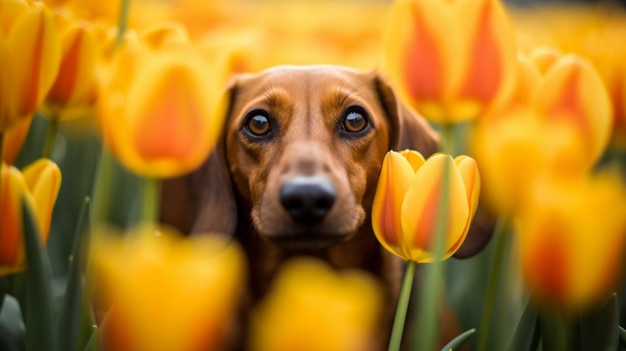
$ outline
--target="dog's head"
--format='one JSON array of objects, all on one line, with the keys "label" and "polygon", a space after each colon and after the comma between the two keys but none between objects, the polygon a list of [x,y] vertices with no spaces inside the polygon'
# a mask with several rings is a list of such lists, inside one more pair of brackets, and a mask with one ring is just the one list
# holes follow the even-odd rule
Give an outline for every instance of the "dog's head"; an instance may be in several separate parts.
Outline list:
[{"label": "dog's head", "polygon": [[[242,215],[250,217],[254,231],[261,237],[282,248],[319,249],[347,240],[366,225],[383,158],[389,149],[415,148],[427,157],[437,150],[438,136],[424,120],[398,103],[392,89],[374,71],[366,72],[331,66],[290,67],[284,66],[251,75],[242,75],[235,78],[230,88],[230,106],[221,141],[208,161],[184,181],[168,181],[164,187],[164,221],[194,232],[214,231],[233,234]],[[192,204],[186,212],[185,204]]]}]

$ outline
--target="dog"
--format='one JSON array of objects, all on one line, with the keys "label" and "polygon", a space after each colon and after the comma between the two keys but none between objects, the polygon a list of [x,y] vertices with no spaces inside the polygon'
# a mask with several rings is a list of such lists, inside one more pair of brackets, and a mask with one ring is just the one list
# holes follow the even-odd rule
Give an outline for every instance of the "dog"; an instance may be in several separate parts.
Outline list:
[{"label": "dog", "polygon": [[[438,151],[438,135],[424,119],[399,102],[392,88],[377,71],[357,71],[349,68],[333,66],[278,66],[256,74],[243,74],[235,77],[228,90],[230,101],[222,137],[213,153],[202,166],[190,174],[180,178],[164,181],[162,191],[161,221],[187,233],[215,232],[233,236],[243,245],[249,260],[249,291],[252,302],[262,298],[281,264],[290,258],[303,255],[316,257],[339,269],[352,268],[368,271],[385,285],[390,308],[384,322],[390,328],[403,272],[402,260],[385,251],[377,241],[371,227],[370,213],[383,158],[388,150],[416,149],[426,157]],[[455,256],[467,257],[479,252],[490,239],[492,224],[478,213],[466,241]]]}]

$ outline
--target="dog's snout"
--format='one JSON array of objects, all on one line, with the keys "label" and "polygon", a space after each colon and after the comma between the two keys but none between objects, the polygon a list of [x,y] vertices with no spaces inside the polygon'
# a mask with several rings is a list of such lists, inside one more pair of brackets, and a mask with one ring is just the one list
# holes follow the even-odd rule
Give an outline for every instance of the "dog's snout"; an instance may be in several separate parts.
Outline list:
[{"label": "dog's snout", "polygon": [[326,177],[318,176],[295,176],[288,180],[281,186],[279,195],[282,206],[289,214],[295,222],[302,224],[314,224],[322,221],[334,204],[336,196],[336,190],[333,184]]}]

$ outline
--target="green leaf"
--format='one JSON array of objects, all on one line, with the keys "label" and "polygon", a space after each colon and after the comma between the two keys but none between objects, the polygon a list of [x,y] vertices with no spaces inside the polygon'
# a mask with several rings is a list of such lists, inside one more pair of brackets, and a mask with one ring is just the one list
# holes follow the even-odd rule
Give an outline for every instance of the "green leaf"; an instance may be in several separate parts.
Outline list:
[{"label": "green leaf", "polygon": [[626,347],[626,331],[623,327],[619,326],[618,325],[619,339],[621,344]]},{"label": "green leaf", "polygon": [[540,329],[538,321],[538,316],[536,311],[530,303],[528,303],[524,310],[517,327],[510,346],[508,350],[515,351],[527,351],[536,350],[539,344],[540,338]]},{"label": "green leaf", "polygon": [[83,265],[85,260],[84,253],[84,243],[89,234],[89,207],[90,201],[87,196],[84,201],[77,223],[74,237],[72,255],[70,259],[68,278],[65,294],[58,317],[58,350],[77,351],[83,349],[91,332],[92,325],[91,314],[88,300],[85,295],[85,291],[83,283]]},{"label": "green leaf", "polygon": [[619,337],[619,312],[617,298],[617,294],[612,294],[604,307],[600,310],[589,314],[581,318],[581,350],[585,351],[602,350],[617,350]]},{"label": "green leaf", "polygon": [[452,340],[442,348],[442,351],[451,351],[459,347],[474,334],[477,330],[473,328],[459,335]]},{"label": "green leaf", "polygon": [[92,332],[90,337],[84,349],[84,351],[98,351],[99,347],[99,330],[97,326],[92,327]]},{"label": "green leaf", "polygon": [[0,312],[0,350],[7,351],[20,351],[24,350],[25,332],[25,328],[19,303],[13,296],[7,294],[4,298],[4,306]]},{"label": "green leaf", "polygon": [[56,350],[55,346],[53,320],[53,297],[51,283],[51,267],[46,253],[42,246],[38,228],[31,210],[23,199],[22,206],[25,252],[27,257],[27,269],[25,270],[26,290],[25,322],[27,335],[26,342],[28,351],[51,351]]}]

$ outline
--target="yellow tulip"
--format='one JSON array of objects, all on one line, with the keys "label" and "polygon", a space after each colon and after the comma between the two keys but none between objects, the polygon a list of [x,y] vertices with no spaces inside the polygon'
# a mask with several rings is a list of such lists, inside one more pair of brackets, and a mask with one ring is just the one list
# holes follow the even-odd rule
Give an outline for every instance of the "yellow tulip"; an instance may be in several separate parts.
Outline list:
[{"label": "yellow tulip", "polygon": [[572,163],[572,167],[591,168],[600,157],[608,144],[611,135],[612,125],[612,106],[608,91],[594,68],[586,60],[574,55],[567,55],[558,60],[545,75],[534,91],[533,106],[538,115],[554,123],[564,123],[575,127],[583,140],[584,147],[574,159],[567,161]]},{"label": "yellow tulip", "polygon": [[583,309],[595,303],[602,303],[619,285],[623,264],[623,252],[626,242],[626,190],[618,174],[606,173],[576,182],[546,181],[537,186],[531,194],[531,199],[521,212],[517,222],[520,237],[523,276],[532,295],[538,302],[547,306],[572,310]]},{"label": "yellow tulip", "polygon": [[0,35],[0,66],[2,70],[0,77],[0,133],[15,125],[22,119],[30,117],[43,101],[57,76],[60,60],[60,43],[53,14],[40,3],[35,3],[31,5],[10,5],[3,2],[0,9],[10,8],[5,15],[0,16],[2,23]]},{"label": "yellow tulip", "polygon": [[44,116],[64,120],[84,116],[94,105],[96,98],[96,89],[95,78],[99,47],[98,38],[95,32],[96,28],[85,23],[81,22],[69,24],[63,31],[61,35],[62,51],[62,57],[58,75],[46,99]]},{"label": "yellow tulip", "polygon": [[321,262],[310,259],[300,258],[290,262],[279,273],[268,295],[253,312],[251,324],[251,350],[289,351],[293,350],[308,351],[358,351],[371,349],[373,344],[383,341],[372,338],[380,327],[379,323],[381,315],[383,298],[381,286],[371,277],[364,272],[352,271],[339,273]]},{"label": "yellow tulip", "polygon": [[514,35],[504,8],[498,0],[456,0],[452,1],[434,0],[398,0],[392,8],[386,42],[387,69],[391,80],[398,88],[402,96],[418,111],[427,118],[438,123],[454,123],[477,117],[490,105],[508,97],[514,87],[517,67]]},{"label": "yellow tulip", "polygon": [[[467,156],[460,156],[454,159],[445,154],[435,154],[425,161],[417,151],[389,152],[385,156],[372,208],[372,225],[377,238],[386,249],[406,260],[418,262],[431,262],[435,259],[432,250],[439,216],[443,216],[446,225],[444,259],[455,253],[464,241],[476,209],[480,190],[480,178],[475,161]],[[444,200],[448,204],[442,215],[439,211],[439,204]],[[445,168],[449,170],[446,184],[443,184]],[[447,187],[448,197],[444,199],[443,186]]]},{"label": "yellow tulip", "polygon": [[91,245],[91,264],[97,296],[102,298],[111,308],[107,314],[102,328],[101,341],[105,350],[148,351],[189,351],[222,349],[225,344],[240,296],[245,274],[244,254],[236,243],[218,235],[198,235],[191,238],[183,238],[177,233],[164,229],[141,228],[123,235],[102,230],[95,230]]},{"label": "yellow tulip", "polygon": [[102,137],[115,156],[129,169],[139,175],[149,177],[170,177],[185,173],[199,166],[211,151],[219,135],[224,117],[220,100],[227,73],[220,71],[217,62],[209,62],[203,59],[201,54],[190,45],[167,45],[157,50],[149,49],[135,38],[130,37],[100,73],[99,86],[98,115]]},{"label": "yellow tulip", "polygon": [[24,142],[28,134],[33,118],[26,118],[20,121],[14,126],[10,128],[3,133],[3,143],[2,147],[3,153],[1,161],[3,161],[8,164],[13,164],[17,158]]},{"label": "yellow tulip", "polygon": [[36,219],[42,242],[46,242],[49,234],[52,212],[61,183],[61,174],[57,165],[48,159],[40,159],[26,168],[21,172],[13,166],[2,164],[1,171],[0,186],[0,275],[16,272],[24,269],[26,264],[22,235],[22,201],[26,201]]}]

